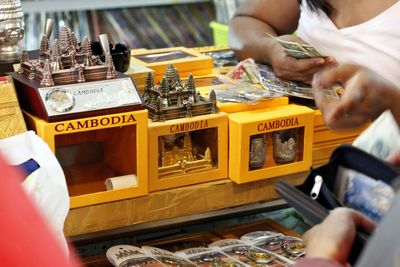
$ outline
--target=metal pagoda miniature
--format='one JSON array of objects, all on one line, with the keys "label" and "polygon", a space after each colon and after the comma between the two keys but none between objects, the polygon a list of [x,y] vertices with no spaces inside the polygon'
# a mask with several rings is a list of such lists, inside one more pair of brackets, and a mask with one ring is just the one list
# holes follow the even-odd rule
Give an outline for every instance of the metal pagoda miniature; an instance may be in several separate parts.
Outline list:
[{"label": "metal pagoda miniature", "polygon": [[154,85],[154,78],[152,73],[148,74],[143,95],[142,96],[145,106],[149,112],[149,117],[154,121],[161,121],[179,118],[210,114],[214,114],[218,112],[216,101],[216,96],[214,90],[210,91],[209,100],[204,97],[196,90],[193,76],[189,75],[187,82],[183,83],[180,78],[178,71],[170,64],[167,68],[164,76],[159,85]]},{"label": "metal pagoda miniature", "polygon": [[35,80],[39,82],[41,86],[46,87],[63,84],[84,83],[84,82],[111,79],[118,77],[111,56],[108,52],[105,56],[105,63],[102,62],[98,56],[93,55],[88,37],[84,37],[80,45],[78,45],[77,39],[74,33],[68,27],[63,27],[59,34],[59,39],[56,38],[51,48],[47,36],[43,36],[40,43],[40,48],[39,57],[33,60],[29,60],[27,51],[23,51],[21,56],[20,67],[17,73],[22,74],[31,80]]}]

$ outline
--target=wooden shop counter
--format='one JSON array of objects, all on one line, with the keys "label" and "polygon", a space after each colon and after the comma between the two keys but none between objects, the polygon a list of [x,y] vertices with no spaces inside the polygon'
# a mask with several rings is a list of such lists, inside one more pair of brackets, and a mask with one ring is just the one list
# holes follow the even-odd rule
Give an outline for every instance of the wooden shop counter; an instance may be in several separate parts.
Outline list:
[{"label": "wooden shop counter", "polygon": [[142,224],[148,222],[152,222],[185,216],[198,214],[210,211],[215,211],[247,204],[270,201],[279,198],[274,189],[275,183],[279,180],[284,180],[296,185],[301,183],[305,178],[308,173],[304,172],[284,176],[277,178],[273,178],[239,185],[228,179],[172,189],[154,192],[146,196],[113,202],[71,209],[68,215],[65,225],[65,234],[69,237],[121,228],[137,224]]}]

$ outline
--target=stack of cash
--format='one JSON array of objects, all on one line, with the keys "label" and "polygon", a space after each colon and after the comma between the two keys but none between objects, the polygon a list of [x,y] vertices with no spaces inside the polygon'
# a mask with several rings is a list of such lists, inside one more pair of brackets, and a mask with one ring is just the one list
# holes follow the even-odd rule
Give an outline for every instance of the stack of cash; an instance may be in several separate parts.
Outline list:
[{"label": "stack of cash", "polygon": [[[309,99],[314,99],[313,90],[311,85],[307,84],[297,81],[293,81],[280,78],[276,76],[271,66],[264,65],[258,64],[260,82],[263,87],[269,91],[280,94]],[[339,85],[335,85],[330,88],[322,91],[325,97],[335,99],[339,99],[340,95],[343,94],[344,88]]]},{"label": "stack of cash", "polygon": [[304,59],[316,57],[325,57],[321,53],[317,51],[315,47],[309,44],[298,43],[298,42],[285,41],[272,35],[267,33],[270,37],[276,40],[285,50],[285,51],[288,55],[297,59]]}]

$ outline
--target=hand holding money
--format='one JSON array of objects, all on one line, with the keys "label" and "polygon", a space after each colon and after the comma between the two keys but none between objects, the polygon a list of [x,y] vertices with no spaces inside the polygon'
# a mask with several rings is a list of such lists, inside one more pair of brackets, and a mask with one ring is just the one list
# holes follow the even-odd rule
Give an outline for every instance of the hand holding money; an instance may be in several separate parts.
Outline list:
[{"label": "hand holding money", "polygon": [[[315,75],[313,82],[313,90],[315,102],[322,112],[326,125],[331,128],[353,128],[358,127],[371,120],[376,118],[387,109],[390,109],[398,124],[400,123],[400,108],[398,104],[400,100],[400,90],[388,81],[371,71],[355,65],[344,65],[327,69]],[[326,98],[324,92],[328,88],[337,83],[341,83],[344,87],[344,94],[338,99]]]},{"label": "hand holding money", "polygon": [[267,33],[268,37],[269,36],[278,42],[285,50],[286,54],[297,59],[305,59],[317,57],[327,57],[318,52],[315,47],[309,44],[291,41],[287,41],[280,38]]},{"label": "hand holding money", "polygon": [[[277,76],[283,78],[294,81],[300,81],[310,83],[314,74],[327,65],[332,63],[332,58],[328,57],[325,58],[320,56],[310,57],[311,52],[315,55],[320,52],[309,47],[310,52],[304,51],[305,48],[300,48],[300,43],[304,43],[300,38],[294,35],[284,35],[277,38],[272,36],[267,40],[270,44],[268,52],[268,60]],[[293,49],[286,48],[279,43],[278,39],[285,42],[287,47],[291,47]],[[288,50],[293,50],[293,56],[288,55]]]}]

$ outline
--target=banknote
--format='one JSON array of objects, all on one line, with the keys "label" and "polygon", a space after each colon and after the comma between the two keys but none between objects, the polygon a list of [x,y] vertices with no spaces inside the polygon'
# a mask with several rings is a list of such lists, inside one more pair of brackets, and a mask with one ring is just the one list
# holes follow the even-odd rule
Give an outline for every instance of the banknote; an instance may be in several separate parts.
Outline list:
[{"label": "banknote", "polygon": [[[281,94],[303,98],[310,99],[314,99],[313,90],[311,85],[305,83],[283,79],[276,76],[272,68],[272,67],[266,65],[258,64],[259,74],[259,78],[262,85],[266,89],[273,92]],[[340,85],[336,85],[329,88],[321,91],[324,97],[335,99],[339,99],[340,95],[341,94],[337,94],[343,89]]]},{"label": "banknote", "polygon": [[363,213],[375,222],[379,222],[379,221],[389,208],[394,197],[394,192],[391,186],[380,180],[377,180],[351,169],[340,166],[337,175],[337,179],[338,185],[335,186],[335,190],[339,200],[346,206],[351,207]]},{"label": "banknote", "polygon": [[311,55],[313,57],[323,57],[323,55],[319,52],[317,50],[314,46],[307,44],[301,44],[301,47],[307,51],[309,55]]},{"label": "banknote", "polygon": [[311,55],[306,52],[302,51],[289,49],[285,49],[286,54],[290,56],[291,57],[299,59],[307,59],[312,57]]},{"label": "banknote", "polygon": [[324,57],[313,45],[301,43],[290,41],[283,40],[280,38],[267,33],[267,35],[274,39],[284,48],[286,53],[290,56],[294,58],[300,59],[304,59],[316,57]]}]

